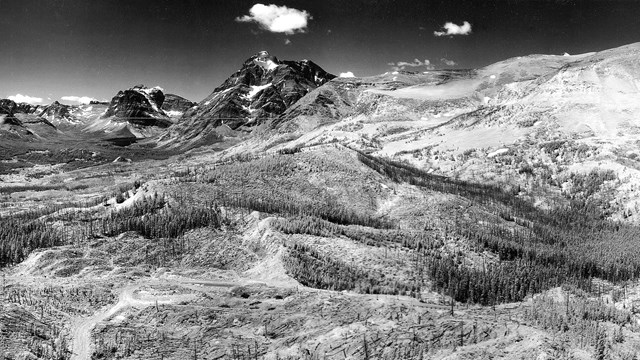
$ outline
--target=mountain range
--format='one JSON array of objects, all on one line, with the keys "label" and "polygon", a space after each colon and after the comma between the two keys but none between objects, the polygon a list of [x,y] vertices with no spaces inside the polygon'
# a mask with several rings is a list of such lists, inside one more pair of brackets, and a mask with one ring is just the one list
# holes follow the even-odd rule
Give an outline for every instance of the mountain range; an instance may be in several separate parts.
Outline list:
[{"label": "mountain range", "polygon": [[[394,71],[375,76],[356,78],[337,78],[309,60],[294,61],[280,60],[266,51],[259,52],[247,59],[238,70],[198,103],[164,92],[163,88],[138,85],[118,92],[108,104],[100,103],[76,106],[54,103],[47,105],[18,104],[5,98],[0,104],[0,133],[4,137],[45,144],[50,139],[72,138],[123,139],[133,147],[181,150],[212,146],[228,155],[269,151],[336,142],[361,151],[404,160],[435,173],[469,179],[481,176],[488,182],[510,181],[510,175],[500,169],[500,160],[522,169],[551,155],[555,164],[538,175],[556,177],[562,162],[590,168],[591,162],[575,149],[590,148],[589,153],[635,155],[635,144],[640,128],[637,118],[640,108],[638,93],[640,45],[636,43],[600,52],[575,55],[532,55],[513,58],[474,70],[431,70],[419,72]],[[561,142],[555,153],[542,156],[539,143]],[[617,171],[629,163],[607,162],[605,166]],[[618,215],[635,206],[636,200],[628,200]]]},{"label": "mountain range", "polygon": [[336,77],[309,60],[283,61],[263,50],[250,57],[208,96],[197,103],[154,86],[136,85],[116,92],[110,101],[76,105],[28,105],[0,99],[0,274],[3,280],[0,308],[0,355],[14,359],[185,359],[189,358],[244,359],[635,359],[640,345],[637,308],[640,293],[640,42],[612,49],[576,55],[529,55],[507,59],[481,68],[389,72],[367,77]]}]

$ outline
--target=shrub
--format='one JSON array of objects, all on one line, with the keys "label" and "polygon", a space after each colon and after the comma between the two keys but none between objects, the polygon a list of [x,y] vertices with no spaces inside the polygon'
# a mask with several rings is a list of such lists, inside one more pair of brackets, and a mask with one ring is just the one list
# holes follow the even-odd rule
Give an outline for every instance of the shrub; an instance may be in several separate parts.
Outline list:
[{"label": "shrub", "polygon": [[124,202],[125,201],[125,197],[124,197],[123,193],[119,193],[117,194],[115,199],[116,203],[120,204]]}]

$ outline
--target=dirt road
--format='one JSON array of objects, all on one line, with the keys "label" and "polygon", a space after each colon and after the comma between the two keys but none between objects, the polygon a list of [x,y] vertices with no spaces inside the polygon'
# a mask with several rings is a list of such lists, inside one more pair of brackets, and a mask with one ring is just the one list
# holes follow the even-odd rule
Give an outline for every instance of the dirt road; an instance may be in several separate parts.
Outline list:
[{"label": "dirt road", "polygon": [[151,295],[136,293],[139,288],[146,285],[159,284],[174,284],[182,286],[191,284],[212,287],[231,287],[237,284],[216,281],[212,281],[189,279],[182,279],[171,281],[162,281],[142,282],[137,284],[125,286],[120,292],[118,302],[114,305],[95,314],[88,318],[79,318],[72,322],[72,336],[73,352],[71,360],[85,360],[90,359],[92,353],[91,348],[92,345],[91,336],[92,329],[99,323],[107,319],[121,311],[130,307],[137,308],[142,308],[156,304],[168,304],[191,300],[196,296],[193,294],[159,295]]}]

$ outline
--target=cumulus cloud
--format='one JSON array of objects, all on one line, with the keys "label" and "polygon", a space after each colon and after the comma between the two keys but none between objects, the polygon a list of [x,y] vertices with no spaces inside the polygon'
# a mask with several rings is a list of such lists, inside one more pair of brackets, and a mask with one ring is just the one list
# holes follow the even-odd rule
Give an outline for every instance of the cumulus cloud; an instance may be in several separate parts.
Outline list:
[{"label": "cumulus cloud", "polygon": [[462,25],[457,25],[451,22],[447,22],[443,27],[444,31],[434,31],[434,36],[457,35],[467,35],[471,33],[472,30],[470,22],[464,21]]},{"label": "cumulus cloud", "polygon": [[42,98],[27,96],[29,95],[15,94],[17,95],[8,96],[8,99],[18,103],[26,103],[33,104],[40,103],[44,100]]},{"label": "cumulus cloud", "polygon": [[447,65],[448,66],[455,66],[457,63],[455,61],[446,59],[447,58],[443,58],[442,57],[441,62]]},{"label": "cumulus cloud", "polygon": [[284,44],[287,45],[291,44],[292,42],[291,40],[287,38],[286,40],[285,38]]},{"label": "cumulus cloud", "polygon": [[61,100],[75,102],[82,104],[87,104],[91,102],[92,101],[96,101],[97,99],[91,97],[83,96],[82,97],[76,96],[63,96],[62,95]]},{"label": "cumulus cloud", "polygon": [[297,32],[305,32],[308,22],[313,17],[306,11],[272,4],[266,5],[258,3],[249,8],[249,14],[235,19],[238,22],[255,22],[263,29],[271,32],[278,33],[293,34]]},{"label": "cumulus cloud", "polygon": [[399,66],[407,66],[411,67],[426,66],[430,65],[430,61],[427,59],[423,60],[425,61],[423,62],[416,58],[413,62],[409,63],[410,62],[397,62],[396,65]]},{"label": "cumulus cloud", "polygon": [[408,67],[425,67],[428,69],[434,69],[434,67],[427,58],[423,61],[422,61],[416,58],[411,62],[400,61],[396,63],[391,62],[387,64],[391,66],[392,66],[394,71],[395,70],[403,70],[407,68]]},{"label": "cumulus cloud", "polygon": [[340,73],[339,77],[346,78],[348,78],[355,77],[354,73],[350,71],[346,71],[348,72],[344,72]]}]

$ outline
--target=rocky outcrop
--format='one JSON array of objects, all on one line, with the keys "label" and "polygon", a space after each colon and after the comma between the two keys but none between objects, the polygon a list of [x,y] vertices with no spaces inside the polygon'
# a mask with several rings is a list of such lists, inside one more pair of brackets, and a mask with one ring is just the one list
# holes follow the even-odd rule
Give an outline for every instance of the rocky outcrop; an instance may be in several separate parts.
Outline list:
[{"label": "rocky outcrop", "polygon": [[39,116],[37,113],[41,107],[24,103],[17,103],[8,99],[0,99],[0,139],[8,139],[32,141],[45,138],[59,133],[57,127],[45,118]]},{"label": "rocky outcrop", "polygon": [[72,123],[78,122],[77,120],[73,114],[72,115],[73,106],[67,105],[62,104],[56,101],[51,104],[40,108],[35,111],[36,115],[52,122],[58,123],[58,124],[67,122]]},{"label": "rocky outcrop", "polygon": [[261,51],[244,62],[242,68],[230,77],[197,106],[185,114],[184,118],[214,126],[227,125],[232,129],[236,129],[242,126],[252,126],[279,115],[305,95],[335,77],[322,69],[314,63],[308,60],[296,61],[280,61],[274,56],[265,51]]},{"label": "rocky outcrop", "polygon": [[31,114],[35,113],[42,107],[38,105],[33,105],[26,103],[17,103],[12,100],[8,99],[0,99],[0,114],[14,114],[18,113]]},{"label": "rocky outcrop", "polygon": [[30,114],[38,113],[42,107],[41,105],[34,105],[26,103],[16,103],[15,112],[15,113],[19,113]]},{"label": "rocky outcrop", "polygon": [[157,87],[152,88],[148,88],[143,85],[138,85],[126,90],[120,91],[111,101],[108,108],[102,118],[115,118],[114,120],[126,122],[139,126],[154,126],[164,128],[172,124],[167,115],[161,108],[165,100],[165,96],[161,88]]},{"label": "rocky outcrop", "polygon": [[13,125],[22,127],[24,126],[20,120],[16,118],[13,114],[9,114],[0,112],[0,125]]},{"label": "rocky outcrop", "polygon": [[5,99],[0,99],[0,115],[13,115],[16,103],[11,100]]},{"label": "rocky outcrop", "polygon": [[[162,108],[167,98],[160,87],[149,88],[143,85],[137,85],[129,89],[120,91],[113,97],[108,106],[101,115],[86,126],[83,131],[96,133],[100,136],[104,136],[110,139],[133,138],[145,138],[157,136],[174,123],[169,116]],[[104,106],[96,103],[83,110],[83,113],[93,114]]]},{"label": "rocky outcrop", "polygon": [[166,113],[171,116],[180,114],[180,117],[184,112],[192,107],[198,104],[189,100],[177,95],[173,94],[165,94],[165,98],[161,108]]},{"label": "rocky outcrop", "polygon": [[188,109],[172,131],[164,140],[195,143],[207,137],[219,127],[224,126],[233,130],[248,130],[280,115],[308,93],[335,78],[310,60],[294,61],[281,61],[264,50],[245,61],[240,70],[233,74],[195,107]]},{"label": "rocky outcrop", "polygon": [[5,125],[13,125],[23,127],[23,123],[15,116],[16,113],[21,112],[26,107],[23,105],[32,106],[28,104],[16,104],[13,100],[7,99],[0,99],[0,115],[1,119],[0,124]]},{"label": "rocky outcrop", "polygon": [[[366,87],[360,84],[352,78],[339,78],[311,92],[299,101],[289,108],[280,116],[270,124],[270,127],[280,130],[282,132],[290,132],[294,130],[312,128],[332,122],[338,121],[353,112],[353,108],[360,94]],[[309,126],[301,125],[307,122]]]}]

